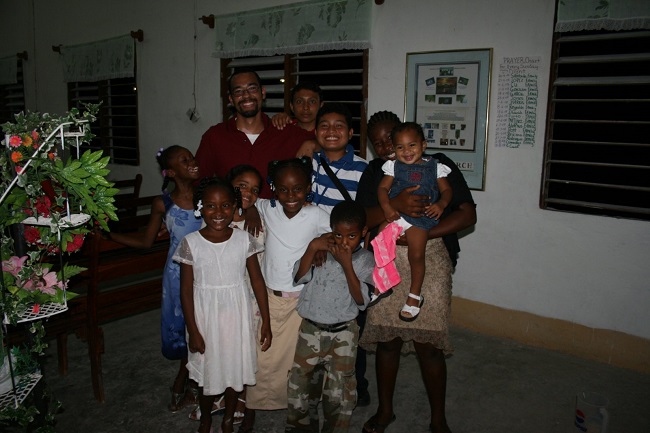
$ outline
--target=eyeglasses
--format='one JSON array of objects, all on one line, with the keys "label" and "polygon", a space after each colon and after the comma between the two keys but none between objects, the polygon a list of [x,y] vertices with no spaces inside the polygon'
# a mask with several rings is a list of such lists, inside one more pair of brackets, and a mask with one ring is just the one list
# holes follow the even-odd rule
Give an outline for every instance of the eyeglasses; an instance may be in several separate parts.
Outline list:
[{"label": "eyeglasses", "polygon": [[253,94],[257,94],[260,90],[260,86],[258,85],[249,85],[248,87],[244,88],[239,88],[232,91],[231,90],[231,95],[234,97],[238,98],[244,95],[244,93]]}]

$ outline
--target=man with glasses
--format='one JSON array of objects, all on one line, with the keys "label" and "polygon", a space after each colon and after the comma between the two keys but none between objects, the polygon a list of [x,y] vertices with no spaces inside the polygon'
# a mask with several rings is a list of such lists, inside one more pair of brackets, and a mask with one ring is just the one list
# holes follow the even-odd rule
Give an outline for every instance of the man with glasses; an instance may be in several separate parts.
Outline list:
[{"label": "man with glasses", "polygon": [[[202,176],[216,176],[224,177],[231,168],[240,164],[248,164],[254,166],[261,174],[263,179],[267,179],[267,165],[272,160],[289,159],[303,154],[311,156],[314,144],[306,144],[305,151],[300,150],[303,143],[312,138],[308,132],[291,124],[281,130],[274,127],[270,119],[262,110],[262,105],[266,92],[257,73],[249,69],[238,69],[228,78],[228,98],[235,112],[233,116],[226,121],[210,127],[203,135],[196,156]],[[270,198],[272,193],[269,188],[263,188],[259,197]]]}]

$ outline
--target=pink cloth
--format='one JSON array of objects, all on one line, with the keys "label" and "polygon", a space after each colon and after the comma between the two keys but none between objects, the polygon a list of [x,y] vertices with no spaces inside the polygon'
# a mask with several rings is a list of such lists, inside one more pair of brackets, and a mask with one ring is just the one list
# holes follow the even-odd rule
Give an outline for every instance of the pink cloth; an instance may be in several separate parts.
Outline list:
[{"label": "pink cloth", "polygon": [[394,222],[386,226],[371,242],[373,248],[376,265],[372,275],[375,286],[382,294],[398,284],[401,280],[394,262],[396,250],[396,241],[403,230],[401,226]]}]

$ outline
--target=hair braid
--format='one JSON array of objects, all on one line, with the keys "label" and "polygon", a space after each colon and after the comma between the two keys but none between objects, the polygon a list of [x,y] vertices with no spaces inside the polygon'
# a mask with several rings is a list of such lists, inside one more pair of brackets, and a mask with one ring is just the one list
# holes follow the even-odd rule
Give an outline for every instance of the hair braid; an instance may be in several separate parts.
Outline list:
[{"label": "hair braid", "polygon": [[395,113],[388,111],[380,111],[375,113],[369,118],[367,126],[367,132],[368,136],[370,136],[374,128],[381,124],[388,123],[392,123],[396,125],[400,124],[401,122],[399,118]]},{"label": "hair braid", "polygon": [[166,174],[167,169],[169,169],[169,160],[172,155],[175,151],[179,149],[183,149],[183,147],[178,145],[173,145],[164,149],[162,148],[157,152],[156,157],[158,163],[163,177],[163,183],[161,189],[164,193],[171,179]]}]

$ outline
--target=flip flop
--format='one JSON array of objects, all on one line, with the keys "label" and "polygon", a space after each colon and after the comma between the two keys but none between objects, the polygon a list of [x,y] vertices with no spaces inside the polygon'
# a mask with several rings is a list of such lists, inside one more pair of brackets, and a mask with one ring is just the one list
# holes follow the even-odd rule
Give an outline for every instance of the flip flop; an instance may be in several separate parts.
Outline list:
[{"label": "flip flop", "polygon": [[380,423],[378,420],[378,416],[379,415],[375,414],[365,423],[362,429],[362,433],[383,433],[388,426],[393,423],[396,419],[396,415],[394,414],[389,422],[385,423]]}]

